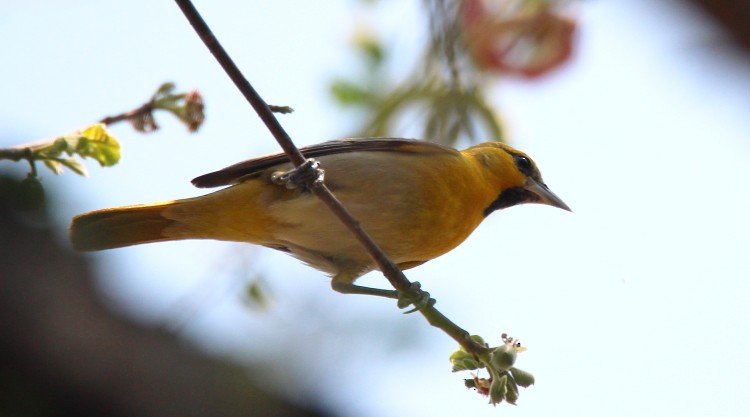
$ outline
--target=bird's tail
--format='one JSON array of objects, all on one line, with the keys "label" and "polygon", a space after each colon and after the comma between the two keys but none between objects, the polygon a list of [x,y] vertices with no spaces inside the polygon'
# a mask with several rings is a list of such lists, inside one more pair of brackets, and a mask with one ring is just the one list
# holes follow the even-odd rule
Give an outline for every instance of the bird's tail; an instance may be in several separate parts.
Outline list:
[{"label": "bird's tail", "polygon": [[171,201],[152,204],[129,206],[99,210],[79,215],[73,218],[70,228],[70,237],[74,248],[83,251],[93,251],[117,248],[139,244],[174,240],[178,237],[165,235],[165,229],[176,222],[161,215],[165,209],[177,203]]}]

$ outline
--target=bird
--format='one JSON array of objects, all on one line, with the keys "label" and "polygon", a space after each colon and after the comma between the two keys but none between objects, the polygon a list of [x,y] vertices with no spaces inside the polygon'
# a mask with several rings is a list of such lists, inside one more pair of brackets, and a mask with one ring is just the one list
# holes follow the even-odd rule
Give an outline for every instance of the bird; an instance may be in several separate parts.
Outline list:
[{"label": "bird", "polygon": [[[461,243],[493,212],[526,203],[542,204],[570,211],[569,207],[549,189],[535,163],[528,155],[501,142],[484,142],[459,151],[451,147],[423,140],[394,138],[357,138],[334,140],[300,148],[303,155],[319,162],[324,170],[324,183],[396,265],[403,270],[415,267],[449,252]],[[192,184],[200,188],[225,187],[215,192],[192,198],[103,209],[74,216],[70,228],[70,238],[74,248],[81,251],[95,251],[148,243],[192,239],[207,239],[251,243],[284,252],[329,275],[332,288],[338,292],[376,295],[398,299],[397,292],[355,285],[355,280],[366,273],[378,269],[374,261],[334,214],[305,187],[279,183],[279,177],[295,170],[283,152],[247,160],[193,179]]]}]

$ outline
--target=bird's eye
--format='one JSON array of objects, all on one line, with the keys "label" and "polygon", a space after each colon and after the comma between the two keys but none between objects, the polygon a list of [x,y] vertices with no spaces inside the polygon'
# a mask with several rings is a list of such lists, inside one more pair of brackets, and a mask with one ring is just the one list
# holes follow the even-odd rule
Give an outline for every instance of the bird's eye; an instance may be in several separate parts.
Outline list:
[{"label": "bird's eye", "polygon": [[533,169],[531,161],[527,157],[520,155],[514,155],[514,160],[517,167],[523,174],[527,176],[531,176]]}]

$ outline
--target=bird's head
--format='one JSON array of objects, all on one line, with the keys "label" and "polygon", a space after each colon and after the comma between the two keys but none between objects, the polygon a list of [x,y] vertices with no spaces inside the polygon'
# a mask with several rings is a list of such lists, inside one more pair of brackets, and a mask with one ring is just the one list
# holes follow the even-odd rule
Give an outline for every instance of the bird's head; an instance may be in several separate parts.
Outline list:
[{"label": "bird's head", "polygon": [[473,155],[486,170],[499,180],[500,191],[496,198],[484,211],[485,217],[496,210],[507,208],[519,204],[529,203],[544,204],[570,211],[572,210],[546,186],[540,172],[533,160],[526,154],[502,143],[496,142],[488,142],[471,147],[465,151]]}]

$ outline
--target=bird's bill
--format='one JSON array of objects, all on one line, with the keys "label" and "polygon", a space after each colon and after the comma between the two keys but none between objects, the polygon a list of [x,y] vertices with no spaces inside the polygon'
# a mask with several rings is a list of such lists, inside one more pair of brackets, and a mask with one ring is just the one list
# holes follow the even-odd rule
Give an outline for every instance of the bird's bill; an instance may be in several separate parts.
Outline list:
[{"label": "bird's bill", "polygon": [[523,188],[527,191],[535,196],[536,198],[527,202],[531,203],[544,204],[548,205],[572,212],[572,210],[556,195],[543,183],[534,180],[529,178],[526,185]]}]

